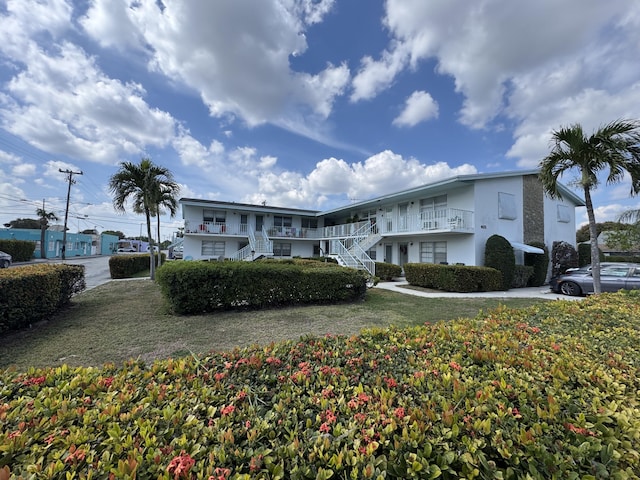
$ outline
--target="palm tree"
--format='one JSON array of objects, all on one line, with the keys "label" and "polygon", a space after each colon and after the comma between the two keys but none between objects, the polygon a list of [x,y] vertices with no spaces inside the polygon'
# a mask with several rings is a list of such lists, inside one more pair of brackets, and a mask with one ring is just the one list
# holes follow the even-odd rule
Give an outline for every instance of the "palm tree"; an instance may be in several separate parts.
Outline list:
[{"label": "palm tree", "polygon": [[148,158],[142,158],[139,164],[128,162],[121,162],[119,171],[109,178],[109,187],[114,196],[113,204],[116,211],[125,212],[125,203],[130,197],[133,203],[133,212],[145,214],[147,229],[147,235],[149,239],[150,269],[150,279],[155,280],[155,267],[153,243],[151,232],[151,216],[157,206],[157,199],[165,184],[170,188],[174,185],[172,173],[167,169],[156,165]]},{"label": "palm tree", "polygon": [[53,212],[47,212],[44,208],[44,200],[43,203],[43,208],[38,208],[35,213],[38,215],[39,219],[41,233],[40,248],[40,257],[43,259],[47,258],[46,251],[47,251],[45,241],[46,231],[49,225],[49,221],[53,220],[57,221],[58,219],[57,215]]},{"label": "palm tree", "polygon": [[[168,212],[171,219],[175,216],[178,210],[178,203],[176,197],[179,191],[179,185],[173,181],[169,181],[159,185],[155,192],[157,196],[154,199],[154,208],[152,211],[152,217],[155,213],[157,217],[157,233],[158,245],[161,245],[160,222],[160,216],[164,208]],[[158,266],[162,265],[162,259],[159,246],[158,262]]]},{"label": "palm tree", "polygon": [[607,171],[606,184],[614,184],[620,182],[627,173],[631,180],[631,196],[640,193],[640,122],[629,120],[617,120],[599,128],[588,137],[583,132],[581,125],[575,124],[552,132],[553,149],[541,162],[539,176],[545,191],[551,198],[561,198],[558,181],[563,174],[575,170],[580,174],[577,183],[583,190],[589,225],[594,290],[595,294],[601,293],[599,251],[598,253],[596,223],[591,195],[591,191],[599,185],[598,176],[603,170]]}]

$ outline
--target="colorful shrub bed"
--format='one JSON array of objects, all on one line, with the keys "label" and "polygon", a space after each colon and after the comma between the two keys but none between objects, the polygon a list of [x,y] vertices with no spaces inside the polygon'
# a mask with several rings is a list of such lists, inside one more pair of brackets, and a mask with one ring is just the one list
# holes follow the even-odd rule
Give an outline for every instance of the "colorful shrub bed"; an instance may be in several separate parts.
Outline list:
[{"label": "colorful shrub bed", "polygon": [[605,294],[579,302],[555,302],[521,311],[498,309],[472,319],[408,329],[377,330],[347,338],[329,336],[219,353],[202,358],[185,358],[146,364],[132,362],[120,367],[34,370],[24,373],[5,371],[0,374],[0,478],[270,479],[451,478],[540,479],[638,478],[640,470],[640,373],[640,294]]}]

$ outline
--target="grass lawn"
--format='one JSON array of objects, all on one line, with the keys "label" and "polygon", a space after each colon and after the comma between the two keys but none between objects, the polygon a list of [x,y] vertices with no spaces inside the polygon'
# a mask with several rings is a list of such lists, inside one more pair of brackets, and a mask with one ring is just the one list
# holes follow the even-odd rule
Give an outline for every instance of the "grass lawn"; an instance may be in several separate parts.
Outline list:
[{"label": "grass lawn", "polygon": [[407,326],[463,317],[474,317],[480,311],[503,305],[518,308],[549,301],[544,299],[452,298],[425,298],[377,289],[368,290],[366,301],[353,304],[296,307],[254,311],[234,311],[203,315],[183,316],[173,315],[169,312],[157,285],[150,281],[141,279],[111,282],[76,296],[70,308],[51,320],[34,326],[30,329],[5,336],[0,344],[0,368],[15,366],[18,370],[67,364],[73,366],[99,366],[105,363],[119,364],[131,358],[148,361],[197,353],[226,350],[254,344],[262,344],[309,335],[339,334],[348,335],[355,334],[368,327]]}]

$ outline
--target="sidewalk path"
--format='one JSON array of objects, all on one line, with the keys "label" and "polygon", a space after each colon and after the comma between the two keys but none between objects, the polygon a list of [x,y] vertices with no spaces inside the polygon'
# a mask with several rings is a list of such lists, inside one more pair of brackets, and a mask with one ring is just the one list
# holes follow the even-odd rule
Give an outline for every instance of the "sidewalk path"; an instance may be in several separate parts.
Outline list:
[{"label": "sidewalk path", "polygon": [[432,298],[445,297],[472,298],[539,298],[550,300],[579,300],[585,297],[572,297],[554,293],[549,288],[544,286],[540,287],[515,288],[508,291],[478,292],[464,293],[439,291],[435,290],[425,291],[418,290],[411,288],[406,288],[409,284],[404,280],[397,280],[390,282],[380,282],[373,288],[379,288],[400,293]]}]

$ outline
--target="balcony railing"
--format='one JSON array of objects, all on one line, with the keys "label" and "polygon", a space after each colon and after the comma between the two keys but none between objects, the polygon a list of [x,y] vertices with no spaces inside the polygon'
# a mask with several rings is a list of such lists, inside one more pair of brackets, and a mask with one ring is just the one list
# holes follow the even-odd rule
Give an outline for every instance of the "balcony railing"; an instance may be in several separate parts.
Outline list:
[{"label": "balcony railing", "polygon": [[443,231],[449,232],[454,231],[469,232],[473,230],[473,211],[449,208],[445,209],[427,211],[416,214],[384,218],[379,224],[380,233],[384,234],[403,233],[413,233]]}]

